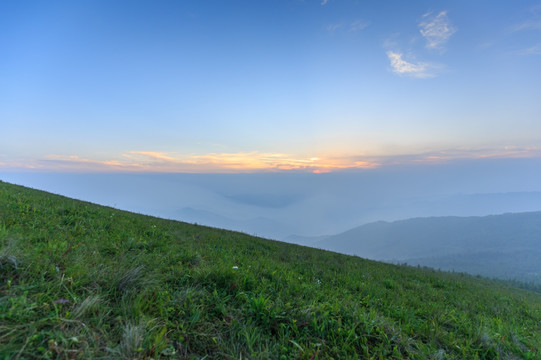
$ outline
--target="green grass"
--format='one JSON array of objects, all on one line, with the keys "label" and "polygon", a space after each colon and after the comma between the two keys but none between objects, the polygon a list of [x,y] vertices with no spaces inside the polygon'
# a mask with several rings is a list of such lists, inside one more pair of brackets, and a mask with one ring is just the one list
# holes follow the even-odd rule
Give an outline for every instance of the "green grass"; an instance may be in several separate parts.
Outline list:
[{"label": "green grass", "polygon": [[461,275],[380,263],[349,256],[252,237],[244,234],[134,214],[0,182],[0,359],[42,359],[145,359],[331,359],[541,359],[541,296],[487,280]]}]

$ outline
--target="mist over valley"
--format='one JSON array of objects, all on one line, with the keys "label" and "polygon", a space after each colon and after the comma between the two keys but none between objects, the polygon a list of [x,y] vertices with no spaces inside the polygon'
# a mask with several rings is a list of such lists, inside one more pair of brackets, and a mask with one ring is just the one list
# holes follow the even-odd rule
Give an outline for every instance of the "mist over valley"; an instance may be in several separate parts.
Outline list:
[{"label": "mist over valley", "polygon": [[470,160],[448,164],[426,165],[326,174],[293,173],[213,174],[6,173],[1,174],[2,180],[139,213],[243,232],[257,236],[331,250],[377,260],[424,265],[445,270],[463,271],[483,275],[537,282],[541,272],[536,263],[534,254],[541,254],[541,220],[538,213],[510,215],[482,218],[475,217],[499,214],[541,211],[541,162],[536,159],[501,159],[490,162]]}]

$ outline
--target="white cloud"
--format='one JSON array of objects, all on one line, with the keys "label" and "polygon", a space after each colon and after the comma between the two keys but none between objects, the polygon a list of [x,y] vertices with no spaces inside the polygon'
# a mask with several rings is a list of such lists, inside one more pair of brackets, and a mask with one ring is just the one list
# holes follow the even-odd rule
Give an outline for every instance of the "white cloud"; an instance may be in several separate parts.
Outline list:
[{"label": "white cloud", "polygon": [[321,3],[322,6],[326,5],[328,2],[328,0],[322,0]]},{"label": "white cloud", "polygon": [[426,47],[430,49],[442,50],[443,46],[456,31],[450,22],[447,16],[447,11],[441,11],[438,15],[434,16],[430,13],[423,15],[424,20],[419,25],[421,34],[427,42]]},{"label": "white cloud", "polygon": [[418,78],[430,78],[436,76],[435,71],[438,67],[429,63],[421,62],[415,63],[409,62],[403,59],[403,54],[398,52],[390,51],[386,53],[390,61],[393,72],[400,75],[404,75],[413,77]]}]

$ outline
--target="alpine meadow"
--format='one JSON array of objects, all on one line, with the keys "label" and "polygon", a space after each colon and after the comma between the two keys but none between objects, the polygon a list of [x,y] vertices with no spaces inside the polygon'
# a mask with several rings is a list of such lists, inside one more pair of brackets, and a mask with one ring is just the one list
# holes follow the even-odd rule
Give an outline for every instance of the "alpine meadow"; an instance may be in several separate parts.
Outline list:
[{"label": "alpine meadow", "polygon": [[5,359],[30,358],[57,359],[194,359],[211,358],[234,359],[357,359],[541,359],[541,296],[484,279],[426,269],[380,263],[356,257],[258,238],[239,233],[139,215],[0,182],[0,292],[0,352]]}]

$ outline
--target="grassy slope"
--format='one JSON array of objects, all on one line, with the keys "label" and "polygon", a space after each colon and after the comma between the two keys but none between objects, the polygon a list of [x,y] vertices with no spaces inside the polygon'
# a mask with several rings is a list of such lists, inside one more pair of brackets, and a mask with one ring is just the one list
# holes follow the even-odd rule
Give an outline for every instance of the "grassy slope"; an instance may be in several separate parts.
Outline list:
[{"label": "grassy slope", "polygon": [[541,296],[475,278],[379,263],[354,257],[256,238],[242,234],[128,213],[0,182],[0,358],[201,358],[298,358],[305,359],[328,358],[498,359],[541,359]]}]

